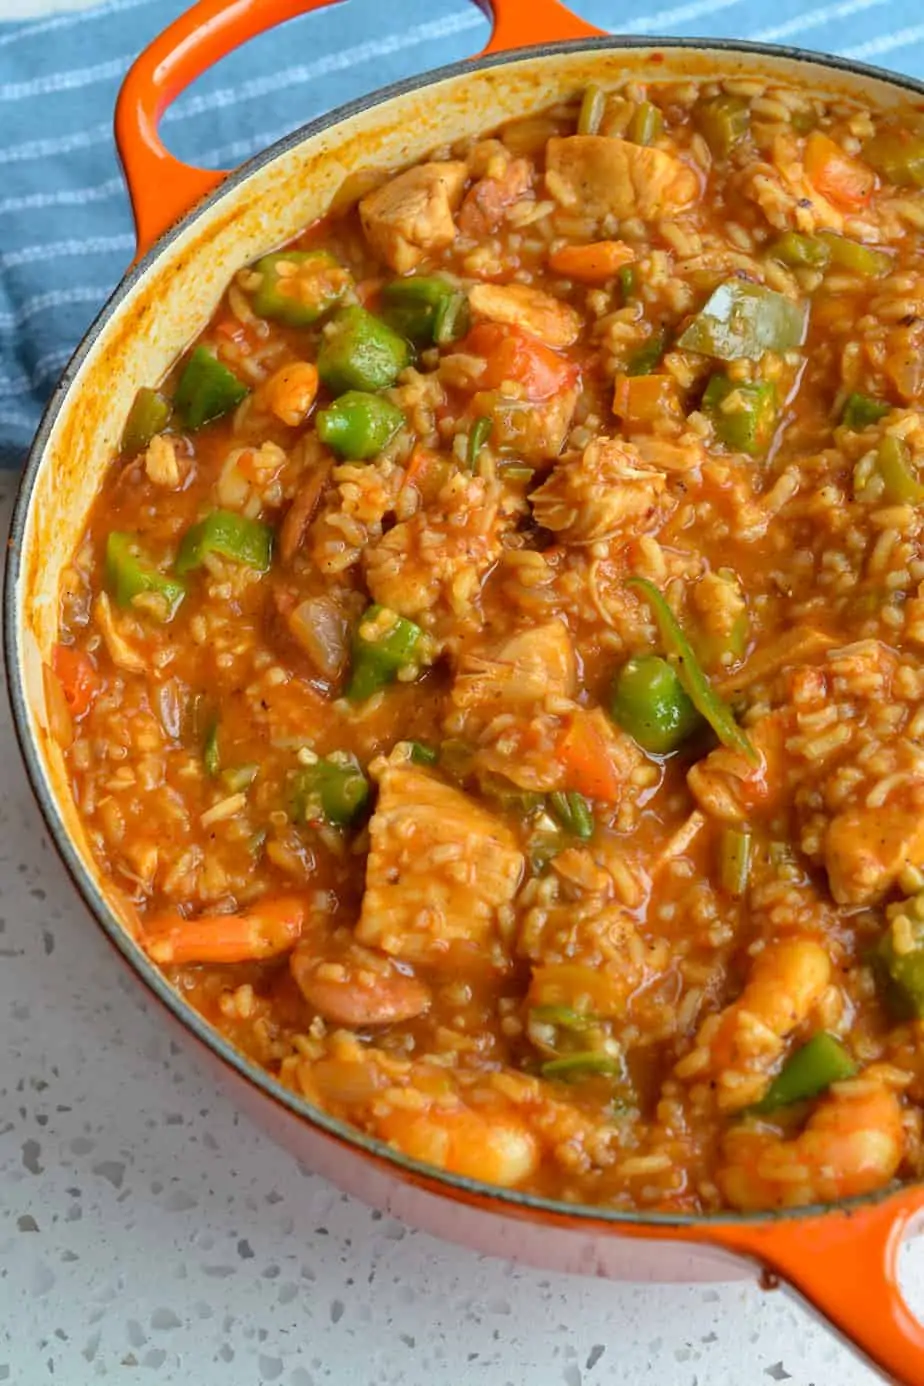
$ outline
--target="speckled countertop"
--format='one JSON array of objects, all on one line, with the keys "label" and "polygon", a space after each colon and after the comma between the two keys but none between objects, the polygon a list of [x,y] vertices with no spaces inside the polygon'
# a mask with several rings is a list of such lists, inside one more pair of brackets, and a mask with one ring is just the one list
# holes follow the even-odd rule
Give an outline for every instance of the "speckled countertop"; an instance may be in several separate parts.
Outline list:
[{"label": "speckled countertop", "polygon": [[[101,1381],[202,1386],[365,1386],[400,1382],[404,1386],[589,1386],[653,1382],[661,1386],[869,1386],[877,1379],[791,1298],[746,1284],[688,1288],[623,1285],[547,1274],[484,1258],[417,1234],[337,1193],[253,1128],[165,1035],[159,1017],[144,1007],[73,890],[48,841],[21,768],[4,699],[0,720],[0,1134],[0,1382],[84,1386]],[[905,1257],[924,1302],[924,1241]],[[13,481],[0,475],[0,526],[7,531]]]}]

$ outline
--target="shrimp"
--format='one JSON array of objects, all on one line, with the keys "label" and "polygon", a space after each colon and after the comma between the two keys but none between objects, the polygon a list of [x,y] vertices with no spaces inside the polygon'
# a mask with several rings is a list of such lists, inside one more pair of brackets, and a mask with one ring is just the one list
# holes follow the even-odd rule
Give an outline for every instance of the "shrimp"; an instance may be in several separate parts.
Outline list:
[{"label": "shrimp", "polygon": [[291,427],[296,427],[304,422],[315,401],[319,385],[318,369],[310,362],[297,360],[289,362],[276,370],[259,388],[258,393],[260,400],[271,413],[283,423]]},{"label": "shrimp", "polygon": [[428,1109],[396,1107],[378,1120],[378,1134],[406,1155],[449,1172],[503,1187],[514,1187],[534,1175],[539,1163],[540,1153],[536,1137],[520,1120],[501,1109],[477,1110],[461,1105],[452,1107],[432,1106]]},{"label": "shrimp", "polygon": [[836,1085],[815,1109],[800,1135],[788,1140],[762,1123],[739,1125],[726,1134],[722,1148],[723,1163],[717,1172],[717,1184],[730,1205],[744,1212],[827,1202],[869,1193],[885,1186],[895,1175],[904,1154],[904,1135],[901,1106],[895,1093],[870,1075]]},{"label": "shrimp", "polygon": [[292,975],[305,1000],[328,1022],[350,1028],[359,1028],[397,1023],[415,1018],[430,1008],[430,990],[413,975],[403,972],[390,959],[354,945],[335,960],[317,957],[310,946],[301,945],[293,951],[289,964]]},{"label": "shrimp", "polygon": [[768,945],[754,962],[749,980],[739,998],[720,1012],[707,1018],[700,1029],[693,1049],[678,1062],[674,1071],[678,1078],[695,1082],[708,1081],[714,1084],[719,1110],[736,1111],[760,1099],[769,1083],[775,1063],[782,1052],[788,1035],[808,1017],[830,983],[831,967],[827,952],[818,942],[806,937],[796,937]]},{"label": "shrimp", "polygon": [[222,507],[256,516],[265,503],[278,503],[275,494],[279,474],[286,462],[286,454],[277,444],[268,441],[257,447],[239,447],[232,450],[225,459],[216,486],[216,497]]},{"label": "shrimp", "polygon": [[148,478],[153,484],[169,489],[178,489],[182,480],[182,474],[174,440],[162,434],[158,434],[153,437],[144,454],[145,471]]},{"label": "shrimp", "polygon": [[289,951],[299,939],[305,922],[306,908],[304,900],[294,895],[282,895],[258,901],[245,912],[205,915],[188,920],[174,910],[145,921],[142,944],[153,961],[161,965],[208,964],[227,964],[268,959]]}]

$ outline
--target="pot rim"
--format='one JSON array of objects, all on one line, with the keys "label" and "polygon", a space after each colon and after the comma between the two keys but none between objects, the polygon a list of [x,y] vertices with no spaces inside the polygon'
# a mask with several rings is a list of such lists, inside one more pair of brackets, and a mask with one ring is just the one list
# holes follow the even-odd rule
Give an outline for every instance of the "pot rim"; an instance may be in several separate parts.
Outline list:
[{"label": "pot rim", "polygon": [[683,1214],[627,1211],[548,1198],[457,1175],[409,1157],[383,1141],[331,1115],[290,1090],[237,1050],[188,1003],[130,937],[107,899],[87,871],[67,829],[44,771],[38,740],[32,734],[18,637],[22,589],[22,545],[36,484],[51,433],[68,402],[74,380],[95,347],[100,334],[153,265],[191,225],[267,164],[346,120],[402,96],[469,72],[577,52],[690,50],[813,64],[830,71],[865,77],[924,98],[924,81],[871,65],[801,47],[731,39],[605,35],[599,38],[566,40],[465,59],[395,82],[316,117],[245,161],[163,235],[126,273],[85,333],[48,400],[21,475],[8,538],[3,599],[3,646],[14,731],[38,808],[68,875],[103,933],[153,997],[207,1049],[266,1098],[358,1154],[388,1167],[439,1196],[458,1196],[479,1205],[576,1224],[588,1230],[615,1233],[621,1228],[665,1232],[772,1226],[872,1208],[900,1194],[908,1185],[892,1185],[875,1193],[827,1203],[753,1213]]}]

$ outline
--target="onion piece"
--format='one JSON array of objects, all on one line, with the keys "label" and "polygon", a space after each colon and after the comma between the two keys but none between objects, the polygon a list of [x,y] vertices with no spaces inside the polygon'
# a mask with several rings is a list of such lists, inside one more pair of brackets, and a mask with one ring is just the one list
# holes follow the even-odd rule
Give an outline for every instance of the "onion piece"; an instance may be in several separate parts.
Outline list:
[{"label": "onion piece", "polygon": [[346,666],[349,653],[349,624],[344,614],[334,601],[324,595],[303,600],[289,615],[288,624],[291,635],[322,676],[329,681],[337,680]]},{"label": "onion piece", "polygon": [[73,721],[61,681],[49,665],[43,663],[42,670],[48,730],[53,738],[62,749],[66,750],[72,745],[74,737]]}]

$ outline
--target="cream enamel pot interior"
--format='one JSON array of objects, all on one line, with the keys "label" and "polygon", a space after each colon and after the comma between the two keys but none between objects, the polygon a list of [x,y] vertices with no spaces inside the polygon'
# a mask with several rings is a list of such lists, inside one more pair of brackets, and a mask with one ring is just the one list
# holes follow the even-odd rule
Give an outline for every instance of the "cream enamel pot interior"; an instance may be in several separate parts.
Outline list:
[{"label": "cream enamel pot interior", "polygon": [[549,1267],[630,1280],[726,1279],[762,1269],[796,1287],[882,1369],[909,1386],[924,1386],[924,1331],[903,1302],[895,1280],[899,1242],[924,1208],[924,1189],[915,1185],[874,1199],[780,1216],[686,1218],[617,1214],[492,1188],[421,1166],[313,1108],[234,1052],[175,993],[133,940],[131,911],[103,878],[91,854],[69,793],[62,755],[48,731],[42,671],[57,633],[59,583],[112,456],[137,387],[158,381],[208,320],[228,280],[241,265],[280,245],[326,211],[351,174],[370,168],[389,169],[412,163],[438,144],[485,131],[574,94],[592,80],[606,86],[631,73],[662,78],[759,73],[886,107],[924,98],[921,84],[820,56],[739,43],[633,40],[603,37],[551,0],[495,0],[493,40],[480,57],[391,88],[309,124],[228,176],[188,168],[169,156],[157,137],[157,122],[166,104],[201,71],[251,35],[330,0],[201,0],[142,54],[126,80],[118,107],[117,133],[139,230],[139,259],[90,329],[49,403],[22,481],[8,553],[5,600],[5,650],[17,736],[42,813],[75,884],[111,943],[188,1043],[205,1057],[241,1106],[299,1157],[341,1187],[421,1227],[480,1249]]}]

